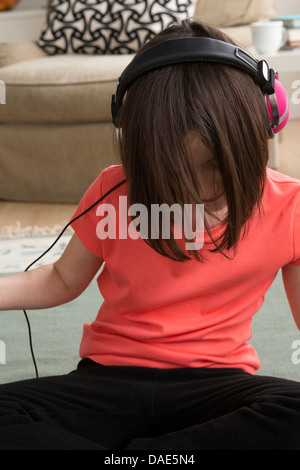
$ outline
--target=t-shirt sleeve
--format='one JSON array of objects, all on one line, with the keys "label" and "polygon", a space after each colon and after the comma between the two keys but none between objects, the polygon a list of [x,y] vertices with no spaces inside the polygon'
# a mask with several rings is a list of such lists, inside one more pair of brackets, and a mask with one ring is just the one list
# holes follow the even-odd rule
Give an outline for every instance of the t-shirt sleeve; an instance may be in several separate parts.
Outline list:
[{"label": "t-shirt sleeve", "polygon": [[299,189],[295,207],[295,208],[293,216],[293,226],[294,246],[294,258],[290,264],[295,265],[300,265],[300,191]]},{"label": "t-shirt sleeve", "polygon": [[96,215],[97,206],[98,206],[97,202],[102,196],[102,189],[103,171],[89,187],[84,194],[76,210],[71,219],[71,225],[74,231],[88,250],[97,256],[102,259],[102,246],[101,241],[98,237],[96,232],[98,219]]}]

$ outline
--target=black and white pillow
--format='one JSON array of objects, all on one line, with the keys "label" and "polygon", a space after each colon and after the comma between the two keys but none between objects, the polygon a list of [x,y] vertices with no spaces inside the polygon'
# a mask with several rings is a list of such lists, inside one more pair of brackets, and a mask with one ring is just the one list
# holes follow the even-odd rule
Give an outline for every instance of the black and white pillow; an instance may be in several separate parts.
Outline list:
[{"label": "black and white pillow", "polygon": [[196,0],[67,0],[52,0],[48,12],[46,24],[41,33],[38,43],[48,54],[65,54],[69,53],[96,54],[128,54],[136,52],[144,44],[156,34],[171,24],[184,20],[194,14]]}]

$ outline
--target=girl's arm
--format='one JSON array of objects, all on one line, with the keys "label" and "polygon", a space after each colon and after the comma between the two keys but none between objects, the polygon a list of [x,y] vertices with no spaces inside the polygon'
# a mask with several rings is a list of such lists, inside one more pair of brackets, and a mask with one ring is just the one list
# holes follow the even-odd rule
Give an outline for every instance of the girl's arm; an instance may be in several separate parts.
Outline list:
[{"label": "girl's arm", "polygon": [[287,265],[282,268],[282,273],[285,289],[291,310],[296,324],[300,331],[300,265]]},{"label": "girl's arm", "polygon": [[53,307],[71,301],[80,295],[87,287],[101,266],[103,261],[94,255],[86,248],[76,234],[73,235],[62,256],[54,264],[50,264],[21,273],[0,278],[0,310],[35,309],[41,309]]}]

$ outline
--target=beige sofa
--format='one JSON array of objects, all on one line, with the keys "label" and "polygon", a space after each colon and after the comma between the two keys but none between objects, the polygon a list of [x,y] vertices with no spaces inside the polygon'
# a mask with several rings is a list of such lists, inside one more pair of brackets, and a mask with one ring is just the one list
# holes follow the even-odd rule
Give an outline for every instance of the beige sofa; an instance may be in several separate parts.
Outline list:
[{"label": "beige sofa", "polygon": [[[103,168],[117,161],[113,149],[113,127],[111,123],[110,106],[111,96],[115,89],[117,78],[131,59],[132,55],[86,55],[78,54],[48,55],[36,42],[0,44],[0,79],[6,83],[6,104],[0,106],[0,199],[22,201],[65,203],[77,203],[87,187]],[[217,0],[198,0],[194,16],[204,21],[222,28],[246,47],[251,46],[251,32],[249,23],[264,18],[269,18],[275,14],[273,0],[231,0],[224,2]]]}]

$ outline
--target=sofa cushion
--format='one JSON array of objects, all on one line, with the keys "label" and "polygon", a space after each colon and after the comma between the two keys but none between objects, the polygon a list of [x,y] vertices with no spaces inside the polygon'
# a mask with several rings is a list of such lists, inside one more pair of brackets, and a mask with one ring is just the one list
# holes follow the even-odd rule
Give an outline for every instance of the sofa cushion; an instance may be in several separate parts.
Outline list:
[{"label": "sofa cushion", "polygon": [[159,0],[149,0],[122,2],[114,0],[108,0],[90,3],[79,0],[51,0],[46,23],[39,40],[39,45],[50,54],[66,53],[99,54],[127,54],[135,52],[154,35],[172,23],[182,20],[193,15],[195,10],[195,0],[168,0],[163,2]]},{"label": "sofa cushion", "polygon": [[198,18],[202,21],[219,27],[226,27],[243,25],[263,19],[268,19],[276,14],[275,4],[274,0],[228,0],[224,1],[216,0],[197,0],[195,15]]},{"label": "sofa cushion", "polygon": [[253,44],[252,31],[250,26],[248,25],[239,25],[241,26],[236,26],[221,28],[219,29],[222,31],[227,35],[233,39],[239,46],[245,49],[250,48]]},{"label": "sofa cushion", "polygon": [[114,56],[112,55],[100,56],[74,55],[53,56],[16,63],[1,69],[1,79],[6,83],[6,105],[0,107],[0,123],[47,123],[98,122],[111,120],[111,97],[115,90],[118,77],[133,57],[130,55]]}]

